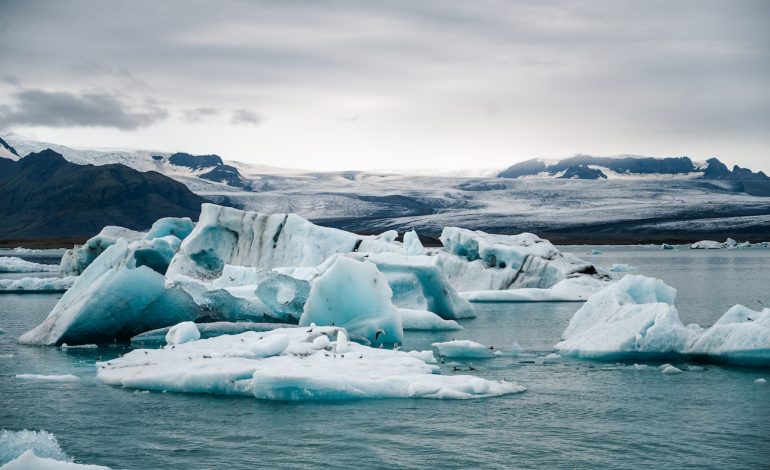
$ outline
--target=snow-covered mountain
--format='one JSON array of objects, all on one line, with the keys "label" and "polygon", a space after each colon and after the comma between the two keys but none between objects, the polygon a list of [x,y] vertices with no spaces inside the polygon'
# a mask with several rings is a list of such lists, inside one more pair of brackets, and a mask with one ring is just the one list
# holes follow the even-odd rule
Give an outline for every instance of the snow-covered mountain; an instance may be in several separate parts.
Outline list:
[{"label": "snow-covered mountain", "polygon": [[[216,203],[266,213],[296,213],[317,223],[365,233],[379,233],[388,229],[406,230],[415,229],[422,235],[437,236],[443,226],[456,226],[498,233],[515,233],[529,231],[558,242],[629,242],[674,241],[691,242],[705,238],[724,239],[728,237],[764,241],[770,239],[770,183],[765,175],[736,167],[732,171],[715,159],[700,163],[685,157],[666,159],[624,156],[603,160],[584,156],[559,161],[532,160],[517,165],[497,175],[463,176],[398,174],[385,172],[301,172],[226,161],[215,155],[172,154],[148,151],[107,151],[72,149],[8,135],[6,141],[21,154],[48,145],[74,163],[120,163],[142,171],[154,170],[180,181],[199,196]],[[600,172],[608,178],[585,179]]]},{"label": "snow-covered mountain", "polygon": [[532,159],[512,165],[497,175],[502,178],[548,178],[571,179],[634,179],[667,178],[688,179],[697,178],[715,180],[744,180],[765,181],[770,180],[763,172],[755,172],[736,166],[731,171],[715,157],[704,162],[694,161],[687,157],[666,157],[660,158],[630,155],[621,155],[613,157],[598,157],[580,154],[575,156],[559,160]]}]

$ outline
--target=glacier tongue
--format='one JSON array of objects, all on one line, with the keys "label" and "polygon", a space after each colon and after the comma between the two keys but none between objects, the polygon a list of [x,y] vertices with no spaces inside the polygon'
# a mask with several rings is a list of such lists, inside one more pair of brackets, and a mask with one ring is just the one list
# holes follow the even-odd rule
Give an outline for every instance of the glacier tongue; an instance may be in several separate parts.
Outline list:
[{"label": "glacier tongue", "polygon": [[336,327],[313,326],[281,329],[261,333],[249,332],[190,342],[157,350],[137,349],[118,359],[97,363],[97,378],[104,383],[138,389],[175,392],[244,395],[273,400],[349,399],[354,398],[416,398],[461,399],[489,397],[522,392],[526,389],[514,382],[494,381],[467,375],[439,376],[437,366],[425,362],[420,356],[396,350],[374,348],[346,341],[344,330]]}]

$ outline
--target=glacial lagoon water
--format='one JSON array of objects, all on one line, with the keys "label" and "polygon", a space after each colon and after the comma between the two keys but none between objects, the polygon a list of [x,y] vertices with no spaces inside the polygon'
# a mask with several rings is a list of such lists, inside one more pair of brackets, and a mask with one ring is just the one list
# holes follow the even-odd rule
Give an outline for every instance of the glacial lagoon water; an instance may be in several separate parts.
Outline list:
[{"label": "glacial lagoon water", "polygon": [[[477,318],[463,321],[464,331],[443,333],[406,332],[406,349],[428,349],[431,342],[468,338],[509,351],[516,342],[524,349],[522,355],[474,362],[475,374],[490,378],[506,378],[526,385],[528,392],[498,398],[463,401],[419,400],[359,400],[304,402],[271,402],[239,397],[145,393],[103,385],[95,380],[94,361],[123,354],[130,346],[119,344],[93,349],[34,348],[16,345],[15,338],[44,319],[61,294],[0,295],[0,393],[0,429],[43,429],[55,434],[65,452],[79,462],[131,469],[172,468],[351,468],[671,468],[767,468],[770,464],[770,385],[754,383],[757,378],[770,379],[770,370],[707,365],[703,370],[687,370],[688,363],[674,363],[685,372],[671,377],[660,373],[657,362],[640,371],[631,363],[604,363],[569,359],[545,360],[579,303],[477,304]],[[661,278],[679,290],[677,306],[683,321],[709,326],[732,305],[739,302],[757,310],[770,304],[770,249],[702,251],[689,250],[665,251],[650,247],[577,247],[561,248],[604,266],[619,262],[635,267],[637,273]],[[76,382],[23,381],[14,376],[21,374],[74,374],[82,379]],[[451,374],[454,364],[444,364],[442,373]],[[469,364],[458,364],[465,374]],[[594,248],[603,254],[589,255]]]}]

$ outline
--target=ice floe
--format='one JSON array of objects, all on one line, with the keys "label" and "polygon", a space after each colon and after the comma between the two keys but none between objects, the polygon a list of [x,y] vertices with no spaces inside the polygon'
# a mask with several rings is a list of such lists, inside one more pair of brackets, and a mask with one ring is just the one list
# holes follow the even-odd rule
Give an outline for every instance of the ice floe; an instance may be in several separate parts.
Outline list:
[{"label": "ice floe", "polygon": [[631,272],[636,271],[636,268],[630,265],[621,263],[616,263],[611,265],[609,269],[609,271],[616,273],[620,273]]},{"label": "ice floe", "polygon": [[398,312],[401,318],[402,324],[404,330],[416,330],[443,331],[460,330],[464,328],[455,321],[443,319],[435,313],[426,310],[406,309],[399,308]]},{"label": "ice floe", "polygon": [[550,288],[519,288],[507,290],[487,290],[462,292],[461,295],[473,302],[579,302],[586,301],[590,296],[608,285],[607,281],[588,276],[577,276],[564,279]]},{"label": "ice floe", "polygon": [[60,270],[58,265],[43,264],[29,261],[13,256],[4,256],[0,258],[0,273],[20,273],[43,272],[56,272]]},{"label": "ice floe", "polygon": [[631,275],[595,294],[576,312],[555,348],[560,354],[592,359],[611,360],[644,356],[689,356],[708,361],[761,366],[770,365],[770,309],[757,312],[742,306],[734,306],[711,327],[705,330],[699,326],[682,324],[675,306],[676,290],[657,279]]},{"label": "ice floe", "polygon": [[66,277],[43,278],[37,277],[29,277],[17,279],[0,279],[0,293],[13,293],[36,292],[63,292],[72,287],[77,278],[74,276],[68,276]]},{"label": "ice floe", "polygon": [[444,357],[455,358],[475,358],[482,359],[498,357],[502,355],[501,351],[495,349],[473,341],[467,340],[454,340],[446,342],[441,342],[433,343],[431,346],[437,349],[439,355]]},{"label": "ice floe", "polygon": [[39,381],[64,382],[73,382],[80,381],[80,378],[74,375],[70,374],[55,375],[33,374],[16,374],[15,377],[20,380]]},{"label": "ice floe", "polygon": [[[412,354],[393,349],[374,348],[347,341],[341,328],[312,326],[272,330],[268,332],[248,332],[195,341],[157,350],[137,349],[120,358],[98,363],[97,378],[105,383],[138,389],[174,392],[222,394],[252,396],[260,399],[287,400],[358,398],[431,398],[462,399],[497,396],[525,391],[524,387],[508,381],[492,381],[469,375],[438,375],[439,368]],[[324,335],[328,340],[317,340]]]}]

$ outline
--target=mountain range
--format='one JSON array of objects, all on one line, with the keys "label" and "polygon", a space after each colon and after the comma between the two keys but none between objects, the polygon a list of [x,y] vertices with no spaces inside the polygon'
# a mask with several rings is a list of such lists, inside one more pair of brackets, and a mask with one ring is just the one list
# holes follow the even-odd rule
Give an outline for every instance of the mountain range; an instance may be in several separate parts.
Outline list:
[{"label": "mountain range", "polygon": [[[698,163],[687,157],[658,158],[629,156],[606,158],[579,155],[558,161],[534,159],[487,176],[476,177],[352,171],[336,172],[313,172],[254,165],[225,160],[216,155],[195,155],[187,152],[167,153],[138,150],[102,150],[78,149],[26,139],[13,133],[2,136],[8,160],[50,147],[72,163],[101,165],[118,164],[130,167],[142,174],[156,171],[181,184],[199,198],[226,205],[267,213],[294,212],[320,224],[366,233],[415,229],[423,235],[438,236],[442,227],[451,225],[502,233],[533,232],[561,243],[581,242],[612,243],[692,241],[705,238],[742,238],[758,241],[770,240],[770,180],[765,174],[738,167],[730,169],[716,159]],[[138,228],[147,222],[138,219],[134,223],[108,222]],[[189,214],[189,203],[173,215]],[[0,233],[4,233],[7,222],[1,222]]]}]

